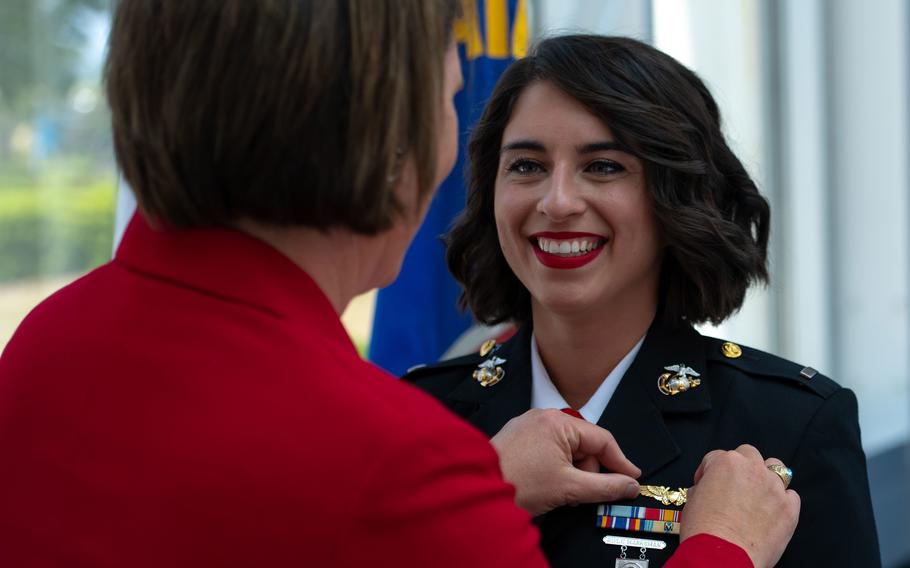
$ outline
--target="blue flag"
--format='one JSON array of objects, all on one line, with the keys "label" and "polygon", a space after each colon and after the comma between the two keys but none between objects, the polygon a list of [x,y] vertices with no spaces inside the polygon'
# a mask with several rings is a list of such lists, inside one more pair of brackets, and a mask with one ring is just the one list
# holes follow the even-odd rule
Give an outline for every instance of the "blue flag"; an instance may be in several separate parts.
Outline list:
[{"label": "blue flag", "polygon": [[465,205],[464,170],[464,153],[469,131],[481,114],[484,105],[501,73],[514,60],[525,55],[528,41],[526,0],[464,0],[463,16],[456,24],[455,33],[465,81],[464,88],[455,98],[461,132],[458,158],[452,172],[440,187],[425,219],[406,255],[401,272],[396,282],[378,293],[369,352],[369,359],[397,376],[413,365],[437,360],[473,323],[471,314],[458,311],[457,304],[460,288],[448,272],[445,262],[445,248],[441,239]]}]

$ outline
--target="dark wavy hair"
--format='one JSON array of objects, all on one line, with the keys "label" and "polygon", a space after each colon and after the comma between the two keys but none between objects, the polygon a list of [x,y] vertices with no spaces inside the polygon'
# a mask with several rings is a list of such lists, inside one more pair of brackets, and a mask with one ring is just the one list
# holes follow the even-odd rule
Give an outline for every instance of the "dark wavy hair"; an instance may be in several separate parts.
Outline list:
[{"label": "dark wavy hair", "polygon": [[498,82],[469,143],[468,197],[466,209],[447,236],[447,264],[464,289],[461,306],[470,308],[479,321],[492,324],[510,320],[523,323],[531,318],[530,295],[508,266],[498,242],[494,212],[494,196],[502,136],[518,97],[534,82],[548,81],[581,103],[610,128],[618,142],[643,162],[648,189],[653,197],[654,213],[665,247],[660,280],[658,315],[664,322],[719,323],[739,309],[752,282],[768,282],[767,257],[770,209],[722,134],[718,107],[704,83],[690,70],[665,53],[631,38],[585,35],[570,35],[545,39],[526,57],[509,66]]}]

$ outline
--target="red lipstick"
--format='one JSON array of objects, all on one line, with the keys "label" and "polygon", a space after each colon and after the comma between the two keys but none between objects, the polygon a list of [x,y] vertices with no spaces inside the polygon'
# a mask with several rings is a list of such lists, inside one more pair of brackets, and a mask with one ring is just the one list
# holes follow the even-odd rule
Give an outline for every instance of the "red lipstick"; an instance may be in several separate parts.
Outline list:
[{"label": "red lipstick", "polygon": [[[572,269],[579,268],[593,261],[602,252],[604,239],[599,235],[580,232],[540,232],[533,234],[530,238],[532,248],[539,261],[545,266],[556,269]],[[538,244],[537,238],[560,240],[569,240],[583,238],[588,240],[592,238],[597,239],[600,245],[596,248],[586,253],[575,256],[561,256],[541,250]]]}]

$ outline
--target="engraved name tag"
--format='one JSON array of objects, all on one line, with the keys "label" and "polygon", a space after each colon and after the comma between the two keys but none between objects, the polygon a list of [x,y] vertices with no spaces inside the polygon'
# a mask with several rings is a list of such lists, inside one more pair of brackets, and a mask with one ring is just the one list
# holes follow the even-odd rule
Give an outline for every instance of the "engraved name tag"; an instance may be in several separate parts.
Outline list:
[{"label": "engraved name tag", "polygon": [[603,540],[606,544],[619,546],[623,546],[637,548],[655,549],[660,550],[666,548],[666,542],[660,540],[635,538],[612,535],[608,535],[603,538]]}]

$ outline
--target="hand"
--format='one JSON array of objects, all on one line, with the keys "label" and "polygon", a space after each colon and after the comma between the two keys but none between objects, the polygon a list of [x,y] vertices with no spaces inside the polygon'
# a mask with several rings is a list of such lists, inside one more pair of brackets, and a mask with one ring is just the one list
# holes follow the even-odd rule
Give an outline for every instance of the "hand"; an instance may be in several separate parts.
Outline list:
[{"label": "hand", "polygon": [[768,465],[782,463],[776,459],[763,460],[758,450],[749,445],[742,445],[734,451],[715,450],[705,456],[695,475],[695,486],[689,489],[681,531],[681,541],[700,533],[712,534],[742,547],[757,568],[769,567],[776,564],[793,535],[799,515],[800,500],[795,491],[785,489],[779,476],[767,469]]},{"label": "hand", "polygon": [[[532,409],[508,422],[490,441],[498,452],[503,476],[516,487],[516,503],[534,516],[540,515],[560,506],[594,502],[612,501],[638,496],[639,486],[635,479],[642,473],[624,455],[613,437],[607,430],[559,411]],[[599,473],[601,464],[612,473]]]}]

